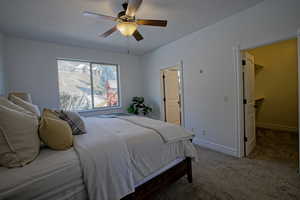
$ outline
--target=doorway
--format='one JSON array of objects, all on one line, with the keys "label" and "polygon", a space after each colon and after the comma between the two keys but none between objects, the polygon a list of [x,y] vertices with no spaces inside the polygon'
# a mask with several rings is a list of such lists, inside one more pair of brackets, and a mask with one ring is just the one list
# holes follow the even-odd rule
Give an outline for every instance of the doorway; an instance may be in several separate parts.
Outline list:
[{"label": "doorway", "polygon": [[163,121],[179,125],[183,125],[183,108],[182,104],[183,100],[182,89],[182,72],[181,67],[177,65],[178,66],[174,66],[166,68],[160,70],[160,74],[161,102],[161,109]]},{"label": "doorway", "polygon": [[244,136],[244,155],[251,159],[270,160],[277,162],[282,162],[292,164],[298,167],[299,157],[298,114],[298,70],[297,39],[295,38],[241,51],[243,74]]}]

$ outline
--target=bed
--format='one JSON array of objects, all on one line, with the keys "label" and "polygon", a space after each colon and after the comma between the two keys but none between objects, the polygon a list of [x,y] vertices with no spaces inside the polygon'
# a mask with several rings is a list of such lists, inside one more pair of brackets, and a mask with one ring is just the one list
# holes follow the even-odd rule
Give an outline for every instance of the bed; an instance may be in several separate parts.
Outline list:
[{"label": "bed", "polygon": [[[37,159],[25,167],[9,169],[0,167],[0,199],[57,199],[61,200],[68,199],[96,199],[96,192],[90,191],[100,185],[105,185],[111,187],[115,184],[118,186],[120,181],[113,183],[118,177],[112,179],[105,176],[111,172],[110,167],[123,166],[113,163],[116,160],[123,159],[124,148],[126,148],[130,162],[130,171],[121,172],[126,175],[126,184],[131,185],[127,179],[127,172],[132,176],[132,188],[125,193],[121,193],[116,199],[128,200],[129,199],[145,199],[158,190],[184,176],[187,175],[189,182],[192,182],[192,174],[191,159],[196,157],[191,141],[187,138],[170,143],[165,143],[162,139],[160,135],[148,127],[144,127],[119,118],[89,118],[85,120],[87,126],[88,134],[80,136],[74,141],[74,147],[66,151],[54,151],[46,148],[42,149]],[[98,160],[92,158],[88,160],[82,160],[88,157],[92,157],[92,151],[96,157],[104,150],[110,148],[117,152],[114,155],[115,160],[108,158],[111,154],[103,153],[103,157],[97,157]],[[98,172],[104,183],[106,177],[109,184],[101,184],[92,182],[88,179],[89,174],[96,178]],[[88,154],[80,155],[89,151],[85,145],[87,141],[91,151]],[[108,166],[110,166],[101,174],[99,171]],[[120,144],[115,140],[124,141],[124,145]],[[106,196],[102,199],[111,199],[111,196]],[[87,165],[88,162],[92,162],[91,165]],[[106,165],[111,162],[113,165]],[[110,195],[110,191],[105,195]],[[100,143],[97,141],[100,137]],[[108,159],[105,163],[102,161]],[[113,134],[115,138],[111,138]],[[96,165],[98,161],[100,165]]]}]

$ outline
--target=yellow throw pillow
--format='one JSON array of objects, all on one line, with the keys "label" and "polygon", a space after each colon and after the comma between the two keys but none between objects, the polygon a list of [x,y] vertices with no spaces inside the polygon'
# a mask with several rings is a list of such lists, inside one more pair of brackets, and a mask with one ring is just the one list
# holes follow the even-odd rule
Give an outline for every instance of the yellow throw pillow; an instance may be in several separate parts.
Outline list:
[{"label": "yellow throw pillow", "polygon": [[39,131],[39,133],[40,137],[44,144],[45,144],[52,149],[57,150],[65,150],[71,148],[73,144],[73,138],[72,131],[68,123],[62,120],[57,117],[57,119],[53,113],[52,112],[54,111],[44,110],[40,124]]},{"label": "yellow throw pillow", "polygon": [[59,114],[52,110],[45,108],[43,111],[43,116],[46,117],[47,117],[59,120],[60,118],[59,119]]}]

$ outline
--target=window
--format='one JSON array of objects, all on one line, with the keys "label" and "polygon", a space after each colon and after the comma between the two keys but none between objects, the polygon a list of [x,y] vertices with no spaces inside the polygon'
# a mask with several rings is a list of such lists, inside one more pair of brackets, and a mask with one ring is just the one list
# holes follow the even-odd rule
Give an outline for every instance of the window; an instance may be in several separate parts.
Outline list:
[{"label": "window", "polygon": [[57,60],[58,67],[59,81],[59,95],[60,105],[61,109],[68,110],[78,110],[76,111],[88,110],[111,107],[117,107],[120,105],[119,100],[119,95],[118,66],[113,64],[106,64],[86,62],[65,60]]}]

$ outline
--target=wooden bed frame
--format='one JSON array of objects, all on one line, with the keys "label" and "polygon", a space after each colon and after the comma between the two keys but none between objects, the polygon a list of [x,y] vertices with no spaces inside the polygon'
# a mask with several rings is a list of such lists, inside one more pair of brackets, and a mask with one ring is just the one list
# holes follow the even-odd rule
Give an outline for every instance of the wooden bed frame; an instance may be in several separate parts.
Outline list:
[{"label": "wooden bed frame", "polygon": [[182,161],[164,172],[145,183],[141,185],[136,188],[134,193],[130,194],[120,200],[145,200],[150,198],[156,192],[169,185],[173,183],[182,177],[186,175],[189,183],[192,183],[192,163],[191,158],[187,157]]}]

